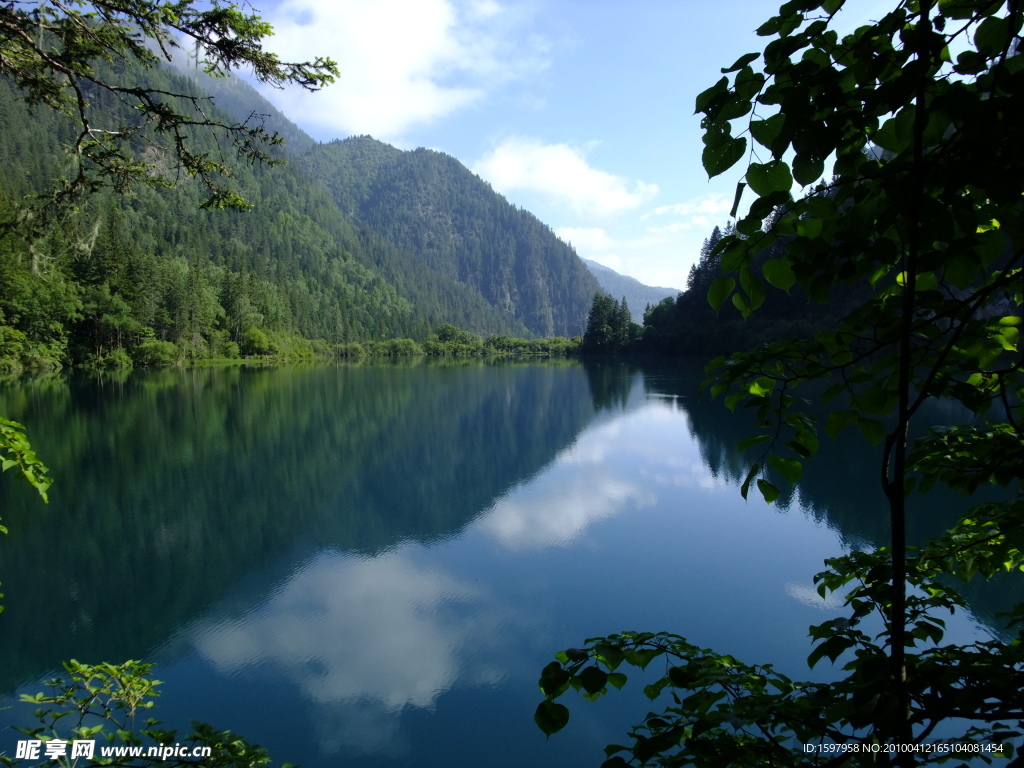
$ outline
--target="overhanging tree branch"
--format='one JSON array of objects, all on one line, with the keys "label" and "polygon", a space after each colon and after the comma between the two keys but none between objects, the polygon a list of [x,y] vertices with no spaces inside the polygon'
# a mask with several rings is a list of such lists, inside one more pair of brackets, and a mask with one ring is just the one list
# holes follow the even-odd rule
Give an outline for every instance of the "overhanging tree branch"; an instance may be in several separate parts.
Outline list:
[{"label": "overhanging tree branch", "polygon": [[[171,181],[133,153],[128,140],[141,135],[151,142],[164,133],[172,138],[168,150],[176,160],[179,173],[199,178],[208,190],[207,207],[247,208],[246,202],[219,179],[231,176],[230,164],[193,151],[190,129],[211,130],[229,139],[239,159],[254,163],[274,163],[267,149],[281,140],[258,123],[227,123],[206,116],[199,97],[189,93],[125,85],[97,75],[96,61],[136,63],[149,68],[172,60],[174,50],[182,50],[186,42],[194,47],[198,66],[212,76],[226,76],[236,68],[249,69],[258,81],[278,88],[290,83],[312,91],[330,84],[338,73],[335,63],[326,57],[304,62],[285,62],[263,48],[263,39],[273,31],[260,17],[230,5],[201,9],[194,0],[101,0],[94,2],[9,2],[0,4],[0,73],[12,79],[30,105],[45,106],[65,114],[80,126],[74,148],[77,172],[52,192],[50,201],[64,205],[108,183],[122,192],[134,184],[165,185]],[[89,88],[126,97],[139,119],[134,123],[101,128],[92,123]]]}]

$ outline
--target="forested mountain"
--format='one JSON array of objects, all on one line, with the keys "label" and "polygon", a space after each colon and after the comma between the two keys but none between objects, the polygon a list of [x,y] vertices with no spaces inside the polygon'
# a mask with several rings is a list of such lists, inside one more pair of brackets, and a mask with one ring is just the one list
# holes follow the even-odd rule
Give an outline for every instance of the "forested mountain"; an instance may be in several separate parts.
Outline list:
[{"label": "forested mountain", "polygon": [[340,209],[393,245],[416,258],[389,271],[379,265],[396,284],[419,279],[425,269],[466,286],[490,304],[513,315],[536,336],[581,335],[589,306],[598,284],[574,252],[533,215],[512,205],[453,157],[427,149],[403,151],[363,135],[318,146],[295,162],[329,189]]},{"label": "forested mountain", "polygon": [[[5,347],[0,357],[22,357],[24,363],[87,361],[119,365],[129,356],[139,359],[154,342],[170,343],[189,357],[275,351],[281,352],[296,336],[338,341],[422,332],[433,319],[374,270],[357,230],[339,215],[331,200],[294,167],[238,167],[234,184],[256,207],[248,213],[202,210],[203,191],[198,183],[185,179],[168,189],[140,189],[128,197],[102,193],[93,196],[77,216],[69,216],[43,236],[17,228],[6,231],[0,246],[0,311],[3,315]],[[0,134],[0,217],[7,218],[14,201],[24,195],[44,191],[63,170],[65,147],[72,143],[71,125],[46,109],[29,114],[6,83],[0,83],[0,113],[6,122]],[[168,89],[189,87],[168,71],[152,71],[146,77]],[[219,155],[225,152],[212,137],[200,137],[202,149]],[[95,93],[97,108],[115,110],[120,106]],[[150,145],[141,149],[159,159],[159,149]]]},{"label": "forested mountain", "polygon": [[680,289],[647,285],[632,277],[621,274],[610,268],[592,260],[581,258],[584,263],[597,280],[604,292],[614,297],[625,297],[634,322],[643,323],[645,307],[658,305],[664,298],[673,298],[680,293]]},{"label": "forested mountain", "polygon": [[[272,168],[233,163],[233,149],[213,136],[197,136],[197,148],[236,167],[230,184],[254,206],[249,212],[203,210],[204,188],[196,181],[174,171],[158,139],[132,148],[167,174],[170,186],[137,189],[127,196],[103,191],[44,231],[15,224],[22,198],[47,191],[64,173],[75,134],[71,122],[47,109],[27,109],[10,82],[0,82],[0,368],[15,368],[75,363],[112,365],[243,354],[310,355],[320,345],[396,337],[421,339],[444,322],[481,334],[580,335],[596,283],[573,252],[531,214],[511,206],[453,158],[430,151],[403,152],[368,138],[317,145],[240,80],[211,81],[202,74],[157,70],[110,72],[110,77],[203,97],[208,84],[216,95],[216,106],[206,108],[230,122],[266,114],[267,126],[293,141],[288,151],[271,149],[290,163]],[[106,92],[87,93],[97,123],[129,120],[126,107]]]}]

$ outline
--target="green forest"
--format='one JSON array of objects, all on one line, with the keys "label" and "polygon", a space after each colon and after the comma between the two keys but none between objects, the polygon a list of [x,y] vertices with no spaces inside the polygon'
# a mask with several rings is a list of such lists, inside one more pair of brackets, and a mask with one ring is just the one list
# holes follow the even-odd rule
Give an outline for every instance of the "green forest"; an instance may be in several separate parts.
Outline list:
[{"label": "green forest", "polygon": [[[134,186],[128,195],[108,187],[97,190],[72,210],[35,210],[31,201],[43,198],[68,171],[68,147],[75,143],[75,123],[53,110],[26,107],[25,96],[8,78],[0,82],[0,368],[11,371],[50,369],[70,365],[103,368],[254,357],[294,360],[353,355],[563,353],[574,346],[565,338],[581,334],[589,300],[597,284],[575,254],[530,214],[513,207],[452,158],[428,151],[404,152],[366,138],[319,146],[291,125],[242,81],[184,76],[170,68],[126,69],[120,64],[101,64],[98,73],[107,80],[139,80],[149,88],[206,98],[205,85],[216,93],[216,106],[206,109],[227,124],[258,112],[292,141],[284,147],[270,146],[266,163],[232,163],[224,182],[252,207],[240,210],[203,207],[209,191],[201,180],[182,175],[168,183]],[[114,122],[131,120],[130,109],[108,93],[93,89],[89,110]],[[223,137],[196,129],[191,136],[197,154],[229,159],[233,149]],[[427,198],[456,201],[460,216],[444,215],[447,228],[413,214]],[[171,172],[174,159],[140,137],[135,148],[158,171]],[[365,156],[387,157],[377,176],[370,174]],[[451,326],[466,334],[453,342]],[[239,117],[216,111],[222,105]]]}]

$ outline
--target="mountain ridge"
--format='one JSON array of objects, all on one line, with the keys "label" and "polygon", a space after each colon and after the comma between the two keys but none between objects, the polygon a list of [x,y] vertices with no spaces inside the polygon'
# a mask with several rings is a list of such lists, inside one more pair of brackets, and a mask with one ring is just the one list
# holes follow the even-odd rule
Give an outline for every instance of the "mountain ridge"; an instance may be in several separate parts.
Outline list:
[{"label": "mountain ridge", "polygon": [[581,257],[581,259],[597,280],[603,290],[617,299],[626,297],[632,318],[636,322],[642,324],[646,306],[657,306],[664,298],[673,298],[683,291],[679,289],[657,286],[649,286],[630,276],[624,275],[595,261]]},{"label": "mountain ridge", "polygon": [[573,336],[582,333],[596,281],[571,247],[531,213],[515,207],[453,156],[430,149],[401,150],[366,135],[319,144],[295,162],[330,191],[340,211],[363,223],[403,251],[415,254],[428,268],[470,287],[492,305],[512,315],[538,336]]}]

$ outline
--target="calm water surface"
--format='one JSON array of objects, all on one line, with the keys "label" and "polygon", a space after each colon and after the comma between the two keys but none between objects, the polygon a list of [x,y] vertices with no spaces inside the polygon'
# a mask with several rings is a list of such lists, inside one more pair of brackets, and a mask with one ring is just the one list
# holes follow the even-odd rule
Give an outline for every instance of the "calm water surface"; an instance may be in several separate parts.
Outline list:
[{"label": "calm water surface", "polygon": [[[811,584],[824,559],[859,543],[882,543],[887,531],[871,453],[857,443],[827,446],[798,491],[780,507],[740,499],[737,486],[746,471],[733,447],[748,425],[696,396],[699,370],[566,363],[545,365],[415,365],[162,371],[115,379],[57,378],[6,385],[0,392],[1,412],[29,424],[31,438],[58,480],[44,509],[22,483],[2,483],[3,517],[12,534],[0,542],[0,581],[6,594],[0,644],[0,726],[30,723],[15,694],[34,690],[66,660],[155,660],[163,686],[159,716],[175,726],[194,718],[232,729],[269,748],[275,759],[305,766],[595,766],[648,706],[637,685],[594,704],[572,701],[573,722],[548,742],[532,722],[539,672],[556,652],[592,636],[633,629],[672,631],[750,662],[770,662],[791,676],[806,677],[807,626],[835,615],[838,607],[819,599]],[[951,641],[984,635],[1005,601],[977,592],[971,612],[950,622]],[[915,535],[925,535],[949,520],[932,505],[914,520]],[[17,734],[2,730],[0,753],[13,754]]]}]

